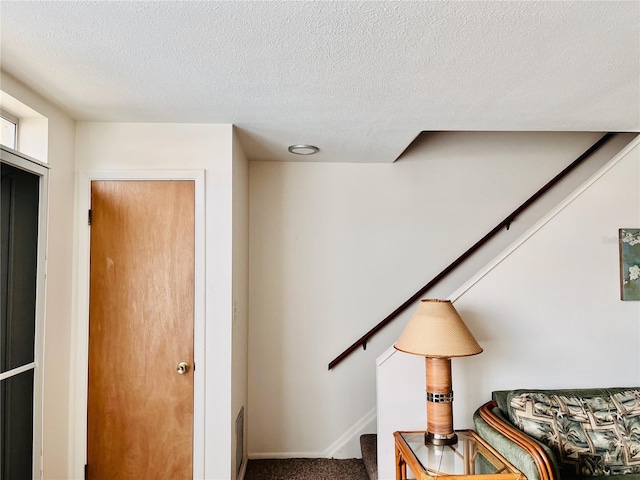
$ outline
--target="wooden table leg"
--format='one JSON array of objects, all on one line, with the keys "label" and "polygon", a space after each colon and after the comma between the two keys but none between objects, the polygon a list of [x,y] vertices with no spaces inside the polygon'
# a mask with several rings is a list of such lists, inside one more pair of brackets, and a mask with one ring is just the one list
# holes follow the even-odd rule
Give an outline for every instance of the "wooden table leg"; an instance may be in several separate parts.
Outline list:
[{"label": "wooden table leg", "polygon": [[396,470],[396,480],[406,480],[407,476],[406,475],[406,465],[398,448],[396,446],[395,450]]}]

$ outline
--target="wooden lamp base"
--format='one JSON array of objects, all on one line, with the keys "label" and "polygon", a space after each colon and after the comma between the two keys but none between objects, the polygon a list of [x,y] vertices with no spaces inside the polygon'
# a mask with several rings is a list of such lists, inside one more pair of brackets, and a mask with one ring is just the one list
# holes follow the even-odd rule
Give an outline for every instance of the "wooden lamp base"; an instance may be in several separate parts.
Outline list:
[{"label": "wooden lamp base", "polygon": [[427,431],[425,434],[425,444],[442,445],[451,445],[457,443],[457,437],[453,430],[453,416],[452,409],[453,395],[451,377],[451,363],[450,358],[437,358],[425,357],[426,383],[426,392],[427,400],[426,404],[427,416]]}]

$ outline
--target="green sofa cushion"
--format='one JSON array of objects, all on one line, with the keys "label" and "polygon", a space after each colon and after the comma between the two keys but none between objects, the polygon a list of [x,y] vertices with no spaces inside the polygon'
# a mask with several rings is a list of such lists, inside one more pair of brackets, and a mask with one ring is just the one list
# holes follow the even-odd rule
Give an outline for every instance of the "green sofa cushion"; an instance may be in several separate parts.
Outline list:
[{"label": "green sofa cushion", "polygon": [[508,397],[512,392],[512,390],[502,390],[498,391],[492,391],[492,399],[496,402],[497,406],[501,412],[503,412],[505,416],[508,416],[509,406],[509,402]]},{"label": "green sofa cushion", "polygon": [[568,390],[515,390],[501,396],[499,405],[505,407],[511,421],[515,426],[534,438],[548,445],[556,454],[562,477],[611,475],[618,474],[640,474],[640,387],[623,388]]},{"label": "green sofa cushion", "polygon": [[[489,425],[482,418],[477,410],[473,417],[475,428],[478,434],[486,441],[516,468],[525,475],[527,480],[540,480],[538,469],[532,457],[522,448]],[[509,423],[505,413],[501,412],[498,408],[494,408],[493,413],[503,421]],[[553,455],[550,450],[546,445],[540,444],[540,445],[553,460]],[[558,478],[558,471],[554,462],[554,475]]]}]

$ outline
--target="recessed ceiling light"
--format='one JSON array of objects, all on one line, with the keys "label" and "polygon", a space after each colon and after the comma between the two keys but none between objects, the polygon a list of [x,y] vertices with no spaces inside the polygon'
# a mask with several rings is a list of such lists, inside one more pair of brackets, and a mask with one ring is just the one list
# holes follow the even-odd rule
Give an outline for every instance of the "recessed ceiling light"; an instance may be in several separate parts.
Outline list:
[{"label": "recessed ceiling light", "polygon": [[292,145],[288,147],[288,151],[293,154],[300,155],[311,155],[317,153],[319,150],[319,148],[315,146],[306,144],[295,144],[297,145]]}]

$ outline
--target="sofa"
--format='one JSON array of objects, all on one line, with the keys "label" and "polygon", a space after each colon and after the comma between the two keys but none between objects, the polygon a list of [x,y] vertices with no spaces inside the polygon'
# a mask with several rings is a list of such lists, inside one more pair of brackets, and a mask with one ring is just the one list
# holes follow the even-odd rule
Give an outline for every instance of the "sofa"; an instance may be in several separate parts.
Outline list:
[{"label": "sofa", "polygon": [[530,480],[602,479],[614,475],[623,475],[625,480],[640,480],[640,387],[615,387],[611,388],[536,390],[525,389],[493,391],[491,400],[482,406],[475,412],[473,420],[478,434]]}]

